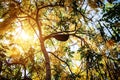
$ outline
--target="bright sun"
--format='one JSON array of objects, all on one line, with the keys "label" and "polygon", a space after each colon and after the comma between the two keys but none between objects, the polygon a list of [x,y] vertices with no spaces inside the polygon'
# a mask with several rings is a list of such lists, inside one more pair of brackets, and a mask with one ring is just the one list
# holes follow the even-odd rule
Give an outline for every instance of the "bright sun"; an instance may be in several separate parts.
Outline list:
[{"label": "bright sun", "polygon": [[25,41],[30,39],[30,37],[23,29],[20,35],[21,39]]},{"label": "bright sun", "polygon": [[16,36],[15,34],[16,37],[14,38],[18,39],[18,38],[24,41],[28,41],[30,38],[30,36],[27,31],[24,30],[21,24],[22,23],[16,22],[16,25],[19,27],[15,29],[15,32]]}]

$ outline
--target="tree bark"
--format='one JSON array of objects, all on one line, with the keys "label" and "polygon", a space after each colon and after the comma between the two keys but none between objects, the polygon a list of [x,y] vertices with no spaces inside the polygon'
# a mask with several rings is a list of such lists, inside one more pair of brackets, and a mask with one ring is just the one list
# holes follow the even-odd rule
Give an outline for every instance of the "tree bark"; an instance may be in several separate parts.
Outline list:
[{"label": "tree bark", "polygon": [[45,59],[46,71],[46,80],[51,80],[51,73],[50,62],[48,54],[45,48],[44,41],[40,40],[41,45],[41,49],[44,55]]},{"label": "tree bark", "polygon": [[43,52],[45,60],[46,72],[46,76],[45,80],[51,80],[51,73],[50,60],[48,55],[48,51],[47,53],[44,43],[44,37],[42,35],[41,24],[39,20],[38,19],[37,17],[37,21],[36,19],[39,31],[39,35],[40,37],[39,38],[41,50]]}]

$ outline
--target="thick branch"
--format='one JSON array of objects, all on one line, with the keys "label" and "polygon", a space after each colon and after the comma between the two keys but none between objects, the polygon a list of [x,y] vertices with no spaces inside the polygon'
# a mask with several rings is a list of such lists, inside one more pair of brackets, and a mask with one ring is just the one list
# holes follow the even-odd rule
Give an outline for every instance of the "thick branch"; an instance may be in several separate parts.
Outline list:
[{"label": "thick branch", "polygon": [[43,9],[43,8],[54,7],[58,6],[63,7],[63,5],[57,4],[54,5],[52,4],[48,5],[46,5],[39,8],[37,9],[39,10]]},{"label": "thick branch", "polygon": [[51,38],[60,34],[71,35],[72,35],[76,32],[74,31],[64,31],[60,32],[52,33],[44,37],[44,41]]},{"label": "thick branch", "polygon": [[39,37],[40,45],[40,46],[45,58],[46,72],[46,80],[51,80],[51,73],[50,60],[47,52],[44,44],[44,41],[41,28],[41,24],[38,18],[38,15],[39,11],[37,11],[36,17],[36,21],[38,26],[40,38]]},{"label": "thick branch", "polygon": [[12,13],[9,18],[8,18],[4,21],[1,23],[0,24],[0,34],[3,34],[12,27],[9,25],[15,20],[16,16],[15,14],[17,13]]}]

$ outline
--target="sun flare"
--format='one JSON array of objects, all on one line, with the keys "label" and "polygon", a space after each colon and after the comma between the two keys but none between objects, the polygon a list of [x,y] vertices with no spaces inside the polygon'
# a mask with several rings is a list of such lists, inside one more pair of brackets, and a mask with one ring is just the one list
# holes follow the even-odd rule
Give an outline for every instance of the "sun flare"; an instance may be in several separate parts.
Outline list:
[{"label": "sun flare", "polygon": [[20,35],[20,38],[25,41],[30,39],[30,37],[23,29]]}]

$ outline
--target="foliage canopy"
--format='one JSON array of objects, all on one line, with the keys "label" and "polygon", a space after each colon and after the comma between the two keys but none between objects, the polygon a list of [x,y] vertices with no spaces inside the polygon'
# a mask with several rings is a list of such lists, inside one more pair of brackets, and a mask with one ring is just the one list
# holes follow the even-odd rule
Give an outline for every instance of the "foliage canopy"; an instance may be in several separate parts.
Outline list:
[{"label": "foliage canopy", "polygon": [[120,13],[119,8],[120,10],[120,5],[119,1],[115,0],[57,0],[2,0],[0,3],[0,80],[119,80],[120,78]]}]

